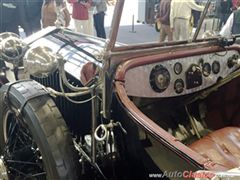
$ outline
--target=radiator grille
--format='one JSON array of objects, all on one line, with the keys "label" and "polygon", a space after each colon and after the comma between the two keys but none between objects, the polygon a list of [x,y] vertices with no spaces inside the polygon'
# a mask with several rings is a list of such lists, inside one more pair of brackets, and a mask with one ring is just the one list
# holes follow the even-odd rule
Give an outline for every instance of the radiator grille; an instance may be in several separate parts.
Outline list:
[{"label": "radiator grille", "polygon": [[[69,128],[74,135],[83,135],[89,133],[90,129],[91,119],[91,103],[79,104],[75,104],[71,102],[69,102],[66,98],[62,97],[58,97],[54,99],[54,100]],[[60,91],[59,80],[59,74],[57,70],[55,73],[46,78],[40,78],[32,77],[31,75],[31,79],[33,79],[38,82],[47,87],[50,87],[58,91]],[[75,79],[72,75],[67,74],[68,81],[77,86],[82,86],[79,80]],[[82,100],[90,97],[86,96],[85,97],[78,98],[80,97],[73,99],[76,100]],[[70,90],[65,87],[64,86],[65,92],[70,92]]]}]

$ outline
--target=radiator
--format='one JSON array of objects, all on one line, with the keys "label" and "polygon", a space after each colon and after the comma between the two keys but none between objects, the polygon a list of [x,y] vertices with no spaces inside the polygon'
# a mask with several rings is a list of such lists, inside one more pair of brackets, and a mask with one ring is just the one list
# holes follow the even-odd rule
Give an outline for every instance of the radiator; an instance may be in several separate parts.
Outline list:
[{"label": "radiator", "polygon": [[[63,117],[67,124],[71,132],[75,135],[81,135],[81,136],[86,134],[90,131],[91,119],[91,102],[83,104],[75,104],[67,100],[66,98],[62,97],[55,97],[54,100]],[[46,78],[40,78],[32,77],[31,75],[31,79],[33,79],[38,82],[47,87],[50,87],[58,91],[60,91],[59,80],[59,74],[57,70],[55,73]],[[67,77],[70,83],[74,84],[72,85],[82,86],[79,80],[78,80],[69,74],[67,74]],[[73,99],[76,100],[83,100],[90,97],[90,96],[80,97]],[[68,88],[64,87],[66,93],[67,92],[71,92]]]}]

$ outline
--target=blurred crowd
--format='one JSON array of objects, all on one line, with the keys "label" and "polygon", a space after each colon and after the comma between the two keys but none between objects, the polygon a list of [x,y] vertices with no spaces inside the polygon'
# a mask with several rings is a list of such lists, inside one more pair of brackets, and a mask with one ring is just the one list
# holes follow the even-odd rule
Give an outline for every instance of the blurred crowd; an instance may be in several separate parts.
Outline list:
[{"label": "blurred crowd", "polygon": [[[27,36],[41,29],[49,26],[68,27],[72,19],[75,31],[86,34],[92,35],[96,35],[97,37],[106,38],[106,35],[104,25],[105,13],[107,10],[107,5],[114,5],[117,0],[0,0],[0,32],[11,31],[9,32],[19,33],[19,27],[21,27],[25,32]],[[161,42],[168,40],[168,41],[185,40],[191,38],[192,27],[197,27],[199,19],[207,0],[160,0],[158,5],[157,20],[161,25],[159,40]],[[213,15],[218,21],[217,30],[223,35],[228,36],[232,34],[240,33],[240,12],[239,8],[240,0],[212,0],[213,3],[208,10],[208,13]]]},{"label": "blurred crowd", "polygon": [[[27,36],[41,29],[50,26],[64,27],[68,27],[72,18],[74,25],[75,31],[91,35],[95,35],[102,38],[106,38],[106,35],[104,27],[104,21],[105,13],[107,9],[107,4],[113,5],[117,2],[114,0],[0,0],[0,32],[10,32],[19,33],[19,28],[23,28]],[[69,12],[68,6],[72,7],[71,8],[71,12]]]},{"label": "blurred crowd", "polygon": [[[197,27],[198,22],[200,18],[201,13],[204,9],[204,5],[206,4],[207,0],[160,0],[159,5],[159,10],[157,16],[157,21],[161,23],[160,36],[159,41],[162,42],[166,40],[170,41],[175,40],[173,41],[180,40],[189,40],[191,33],[191,27]],[[240,0],[214,0],[208,10],[208,13],[212,15],[213,17],[218,19],[218,24],[217,30],[220,31],[220,35],[229,36],[232,34],[240,34],[240,9],[239,11]]]}]

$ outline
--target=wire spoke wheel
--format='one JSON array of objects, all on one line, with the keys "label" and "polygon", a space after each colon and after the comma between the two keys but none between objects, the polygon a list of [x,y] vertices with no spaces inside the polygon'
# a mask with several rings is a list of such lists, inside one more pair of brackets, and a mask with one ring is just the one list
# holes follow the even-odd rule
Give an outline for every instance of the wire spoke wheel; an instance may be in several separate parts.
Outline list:
[{"label": "wire spoke wheel", "polygon": [[3,161],[7,169],[10,179],[29,179],[27,178],[36,179],[46,179],[46,173],[44,169],[42,158],[41,154],[37,145],[34,141],[30,132],[26,124],[24,124],[23,120],[15,116],[15,114],[8,110],[5,117],[3,122],[4,126],[4,134],[5,146],[3,154]]},{"label": "wire spoke wheel", "polygon": [[80,168],[79,170],[78,156],[73,144],[72,137],[69,132],[66,124],[54,102],[51,97],[47,94],[46,89],[38,83],[30,80],[28,80],[21,82],[16,82],[16,84],[5,84],[0,89],[0,156],[0,179],[9,180],[20,180],[25,179],[42,180],[63,180],[70,179],[72,180],[79,179]]}]

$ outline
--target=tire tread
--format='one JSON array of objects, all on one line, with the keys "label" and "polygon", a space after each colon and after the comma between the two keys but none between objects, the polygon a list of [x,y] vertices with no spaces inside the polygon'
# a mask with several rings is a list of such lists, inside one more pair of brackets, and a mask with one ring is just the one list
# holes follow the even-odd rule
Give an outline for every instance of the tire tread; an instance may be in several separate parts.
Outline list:
[{"label": "tire tread", "polygon": [[[59,179],[78,179],[79,166],[77,154],[73,144],[72,137],[62,116],[54,102],[49,95],[43,95],[32,99],[27,102],[26,106],[30,107],[35,114],[38,120],[39,125],[46,139],[47,144],[52,154],[52,156],[56,164],[56,170],[59,175]],[[37,93],[45,93],[46,89],[40,84],[34,81],[28,81],[24,82],[21,82],[12,86],[9,93],[11,94],[20,101],[20,105],[30,97],[34,96]],[[2,89],[6,90],[8,85],[5,85],[6,87]],[[5,93],[1,93],[2,95]]]}]

